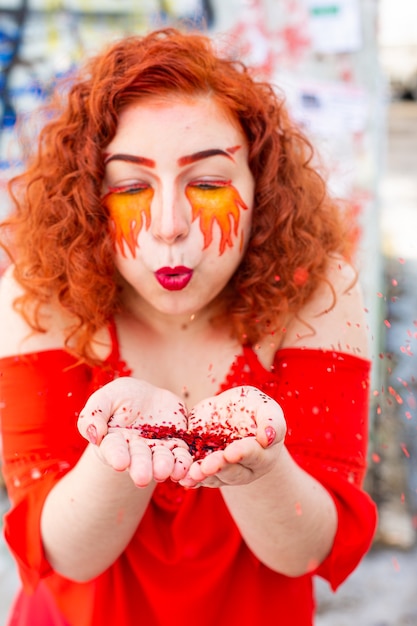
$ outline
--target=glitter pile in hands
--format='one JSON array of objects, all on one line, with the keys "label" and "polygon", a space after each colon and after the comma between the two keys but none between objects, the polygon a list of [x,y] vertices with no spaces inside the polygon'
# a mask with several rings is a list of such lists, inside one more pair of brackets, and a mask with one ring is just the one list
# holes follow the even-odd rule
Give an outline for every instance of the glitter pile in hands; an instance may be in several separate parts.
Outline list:
[{"label": "glitter pile in hands", "polygon": [[[195,461],[201,460],[210,453],[219,450],[223,450],[228,445],[236,440],[242,439],[243,435],[239,432],[237,428],[231,427],[226,428],[220,424],[212,425],[210,430],[204,430],[202,426],[197,426],[190,430],[182,429],[172,425],[156,425],[144,424],[140,426],[127,426],[127,429],[136,430],[140,436],[146,439],[171,439],[175,438],[180,439],[188,445],[189,451]],[[249,432],[244,436],[255,436],[253,432]]]}]

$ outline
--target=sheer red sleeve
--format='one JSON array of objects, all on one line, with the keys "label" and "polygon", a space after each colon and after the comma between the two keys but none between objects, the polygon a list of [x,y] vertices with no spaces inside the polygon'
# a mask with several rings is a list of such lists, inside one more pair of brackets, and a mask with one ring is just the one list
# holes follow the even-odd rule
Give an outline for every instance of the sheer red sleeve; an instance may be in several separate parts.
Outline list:
[{"label": "sheer red sleeve", "polygon": [[17,562],[23,584],[27,590],[34,589],[39,579],[50,571],[50,567],[44,556],[40,534],[40,516],[45,498],[57,481],[74,466],[86,445],[76,428],[77,416],[87,397],[91,371],[87,366],[77,365],[73,357],[62,351],[56,350],[0,359],[0,420],[2,432],[3,458],[3,473],[12,507],[5,517],[5,538]]},{"label": "sheer red sleeve", "polygon": [[315,572],[329,581],[333,589],[337,588],[355,568],[370,547],[376,526],[376,508],[370,497],[362,488],[367,462],[370,361],[342,352],[311,349],[289,348],[278,350],[271,372],[264,369],[251,348],[246,348],[242,360],[237,362],[224,387],[246,384],[255,385],[273,397],[283,408],[287,423],[286,445],[297,463],[324,486],[333,498],[338,514],[338,527],[332,550],[326,559]]},{"label": "sheer red sleeve", "polygon": [[336,505],[338,516],[338,527],[332,550],[323,563],[317,568],[316,573],[328,580],[332,588],[336,589],[356,567],[371,545],[376,525],[376,508],[370,497],[362,488],[367,463],[370,362],[349,354],[312,350],[288,350],[279,351],[275,364],[275,373],[279,380],[278,400],[282,405],[288,421],[287,445],[296,461],[328,490]]}]

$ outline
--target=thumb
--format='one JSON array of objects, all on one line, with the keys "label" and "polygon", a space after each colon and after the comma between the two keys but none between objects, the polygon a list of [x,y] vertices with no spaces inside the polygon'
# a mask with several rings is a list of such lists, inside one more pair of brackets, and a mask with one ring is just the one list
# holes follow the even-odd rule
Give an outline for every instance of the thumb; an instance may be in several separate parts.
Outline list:
[{"label": "thumb", "polygon": [[77,427],[81,435],[92,444],[99,445],[103,438],[108,433],[108,422],[113,413],[113,406],[110,398],[106,393],[104,389],[99,389],[90,396],[79,415],[77,423]]}]

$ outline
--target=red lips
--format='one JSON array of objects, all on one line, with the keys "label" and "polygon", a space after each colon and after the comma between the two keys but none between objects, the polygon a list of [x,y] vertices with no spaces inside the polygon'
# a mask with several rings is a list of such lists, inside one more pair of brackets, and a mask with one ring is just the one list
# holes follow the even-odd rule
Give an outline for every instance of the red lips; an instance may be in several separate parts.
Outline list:
[{"label": "red lips", "polygon": [[164,289],[172,291],[182,290],[187,286],[193,275],[193,270],[184,266],[178,266],[174,267],[165,267],[161,268],[155,272],[155,277]]}]

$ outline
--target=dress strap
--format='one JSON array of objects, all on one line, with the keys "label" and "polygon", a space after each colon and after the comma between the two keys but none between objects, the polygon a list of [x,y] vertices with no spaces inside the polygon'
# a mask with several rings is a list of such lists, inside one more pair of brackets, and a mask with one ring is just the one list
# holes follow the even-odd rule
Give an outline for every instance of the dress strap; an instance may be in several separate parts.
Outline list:
[{"label": "dress strap", "polygon": [[109,321],[108,328],[110,337],[111,345],[111,350],[109,355],[106,360],[110,364],[114,365],[120,362],[120,351],[117,330],[116,324],[113,316]]},{"label": "dress strap", "polygon": [[253,348],[251,345],[243,345],[243,353],[246,361],[252,370],[259,371],[260,367],[263,371],[264,369],[261,364]]},{"label": "dress strap", "polygon": [[133,372],[121,358],[116,324],[114,319],[112,317],[108,323],[108,328],[111,344],[111,349],[109,354],[101,366],[94,366],[92,379],[91,392],[94,391],[105,384],[121,376],[130,376]]}]

